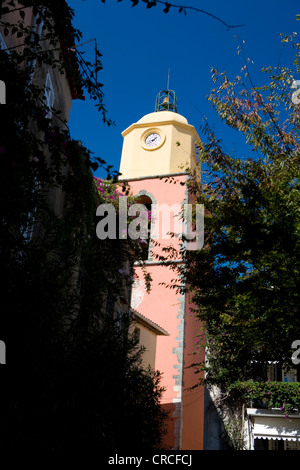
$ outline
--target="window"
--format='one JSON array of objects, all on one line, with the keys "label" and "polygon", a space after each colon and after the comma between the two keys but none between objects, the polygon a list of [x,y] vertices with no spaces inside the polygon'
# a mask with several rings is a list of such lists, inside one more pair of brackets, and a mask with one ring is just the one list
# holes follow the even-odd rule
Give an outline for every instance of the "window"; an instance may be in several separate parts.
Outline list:
[{"label": "window", "polygon": [[267,367],[267,380],[270,381],[294,382],[297,382],[297,370],[292,368],[290,369],[286,369],[281,367],[278,363],[274,362],[275,363],[269,363]]},{"label": "window", "polygon": [[0,80],[0,104],[6,104],[6,86],[4,81]]},{"label": "window", "polygon": [[283,368],[282,371],[282,381],[285,382],[297,382],[297,371],[294,369],[290,369],[288,370]]},{"label": "window", "polygon": [[299,441],[285,440],[268,440],[268,450],[300,450],[300,443]]},{"label": "window", "polygon": [[140,342],[140,335],[141,331],[140,328],[136,327],[134,330],[134,337],[135,341]]},{"label": "window", "polygon": [[293,441],[285,440],[284,443],[284,450],[300,450],[300,441]]},{"label": "window", "polygon": [[109,315],[113,317],[114,316],[115,308],[115,300],[116,300],[113,296],[109,295],[108,294],[106,306],[106,310],[108,314]]},{"label": "window", "polygon": [[[27,213],[27,218],[24,224],[21,225],[20,228],[21,233],[24,239],[24,241],[28,242],[32,239],[35,228],[36,221],[37,207],[34,207],[31,211]],[[38,198],[38,194],[41,188],[40,184],[37,180],[35,176],[32,183],[34,183],[32,189],[31,194],[32,200],[36,199]]]},{"label": "window", "polygon": [[0,340],[0,364],[6,364],[6,346],[4,342],[5,341]]},{"label": "window", "polygon": [[44,102],[47,108],[46,113],[46,117],[51,120],[52,114],[52,108],[54,103],[54,99],[55,97],[51,78],[50,74],[48,71],[46,78],[44,94]]},{"label": "window", "polygon": [[[35,17],[33,26],[33,30],[36,36],[40,39],[44,25],[44,22],[41,14],[38,13]],[[42,14],[44,13],[45,9],[46,8],[42,8]]]},{"label": "window", "polygon": [[141,259],[146,261],[149,257],[150,253],[149,252],[151,237],[151,209],[152,201],[150,197],[145,195],[138,198],[136,202],[138,204],[142,204],[146,207],[148,214],[148,237],[147,239],[142,241],[141,246],[142,251],[141,255]]},{"label": "window", "polygon": [[[278,451],[280,446],[281,447],[282,447],[282,441],[274,440],[273,439],[271,440],[266,441],[268,442],[268,449],[266,450]],[[279,449],[281,450],[283,449]]]},{"label": "window", "polygon": [[1,50],[5,50],[8,54],[10,53],[8,49],[5,41],[0,31],[0,48]]},{"label": "window", "polygon": [[[41,14],[39,13],[35,16],[34,21],[32,27],[32,42],[33,40],[32,49],[34,44],[36,45],[40,43],[42,32],[44,26],[44,22],[42,18],[42,14],[44,13],[44,8],[41,9]],[[33,68],[32,76],[33,78],[33,75],[37,60],[35,57],[32,61],[32,70]]]},{"label": "window", "polygon": [[275,363],[269,363],[267,367],[267,380],[270,381],[277,381],[278,379],[278,375],[277,371],[278,369],[278,365]]}]

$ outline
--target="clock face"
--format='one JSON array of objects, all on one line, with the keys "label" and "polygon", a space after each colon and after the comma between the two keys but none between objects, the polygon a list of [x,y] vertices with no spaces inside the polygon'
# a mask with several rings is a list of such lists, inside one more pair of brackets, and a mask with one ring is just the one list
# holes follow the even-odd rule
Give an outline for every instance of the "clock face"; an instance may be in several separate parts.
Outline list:
[{"label": "clock face", "polygon": [[152,133],[146,136],[148,137],[145,138],[145,142],[148,147],[154,147],[158,146],[161,140],[161,138],[160,134],[156,133]]}]

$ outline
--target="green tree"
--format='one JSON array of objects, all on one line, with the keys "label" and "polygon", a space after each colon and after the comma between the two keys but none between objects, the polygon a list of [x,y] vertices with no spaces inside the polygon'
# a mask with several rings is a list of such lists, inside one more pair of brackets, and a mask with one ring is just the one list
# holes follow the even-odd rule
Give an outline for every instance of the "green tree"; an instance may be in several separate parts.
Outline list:
[{"label": "green tree", "polygon": [[[200,381],[217,385],[229,395],[237,381],[254,380],[266,380],[267,361],[276,361],[284,367],[297,367],[291,363],[293,341],[300,338],[299,307],[300,278],[299,209],[300,196],[299,189],[300,136],[299,107],[291,88],[299,72],[299,44],[295,44],[293,36],[281,38],[295,48],[296,58],[292,68],[264,69],[270,75],[269,84],[256,88],[250,79],[250,90],[246,87],[241,75],[232,82],[225,73],[212,72],[212,77],[216,85],[209,98],[218,115],[227,125],[243,134],[250,151],[255,151],[255,157],[239,158],[229,156],[207,124],[203,126],[205,141],[199,144],[200,159],[205,165],[201,185],[195,181],[191,181],[191,190],[195,195],[197,202],[205,205],[205,246],[198,252],[187,251],[183,254],[190,269],[182,272],[196,305],[195,312],[202,324],[195,349],[195,367],[202,373]],[[207,348],[207,362],[197,364],[197,349]],[[245,75],[249,78],[248,70],[245,66]]]}]

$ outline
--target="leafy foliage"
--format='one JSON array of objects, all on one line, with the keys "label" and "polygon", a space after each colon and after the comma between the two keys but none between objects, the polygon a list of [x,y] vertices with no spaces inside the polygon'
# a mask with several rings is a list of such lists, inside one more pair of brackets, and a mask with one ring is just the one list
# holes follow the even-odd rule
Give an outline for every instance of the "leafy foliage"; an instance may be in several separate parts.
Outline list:
[{"label": "leafy foliage", "polygon": [[[9,98],[6,105],[1,107],[2,117],[0,191],[0,210],[1,215],[0,238],[1,308],[0,334],[7,347],[7,365],[1,369],[1,413],[0,436],[1,447],[11,450],[25,450],[51,452],[74,449],[116,451],[128,445],[127,435],[133,437],[135,446],[143,450],[159,447],[162,435],[164,415],[159,405],[161,391],[159,374],[144,370],[141,365],[141,349],[129,334],[130,316],[128,298],[132,281],[132,266],[135,253],[130,241],[118,240],[98,240],[95,234],[95,220],[96,206],[108,200],[108,191],[102,195],[97,189],[91,169],[94,164],[106,165],[102,159],[96,158],[78,142],[72,140],[65,124],[59,117],[59,110],[53,110],[53,119],[48,118],[40,82],[32,80],[32,59],[38,60],[40,67],[53,67],[57,70],[64,70],[65,64],[62,55],[55,57],[48,53],[40,55],[31,46],[30,32],[22,22],[29,12],[10,3],[19,12],[21,21],[10,34],[17,35],[20,30],[26,46],[22,53],[0,51],[2,77],[6,84]],[[43,7],[43,19],[51,33],[48,40],[54,44],[58,37],[69,45],[76,35],[66,18],[56,16],[68,13],[63,2],[24,2],[18,4],[35,8]],[[108,296],[120,299],[123,304],[120,319],[109,314],[106,303]],[[78,78],[78,69],[71,68],[70,84]],[[5,27],[10,28],[7,14]],[[106,166],[111,179],[111,166]],[[80,85],[83,79],[79,74]]]},{"label": "leafy foliage", "polygon": [[[270,74],[269,84],[259,88],[254,87],[250,77],[251,90],[248,90],[241,76],[232,81],[223,73],[212,70],[212,77],[216,85],[209,98],[220,117],[226,124],[244,135],[245,141],[255,153],[255,157],[235,158],[224,152],[222,145],[206,123],[202,130],[207,141],[199,144],[200,157],[206,168],[200,185],[195,181],[191,183],[190,189],[194,194],[197,202],[205,205],[205,245],[200,251],[183,253],[190,270],[181,272],[193,296],[196,314],[205,328],[200,329],[195,352],[195,365],[199,371],[205,372],[205,383],[218,385],[225,393],[236,380],[266,380],[267,362],[273,360],[291,368],[292,342],[300,337],[299,318],[300,267],[299,262],[299,209],[300,195],[299,188],[300,138],[299,107],[292,102],[291,83],[299,71],[299,44],[293,44],[296,51],[294,69],[281,68],[273,71],[270,67],[262,71]],[[208,350],[207,362],[197,364],[197,350]],[[245,67],[245,76],[249,78],[249,70]]]},{"label": "leafy foliage", "polygon": [[238,390],[244,397],[248,401],[260,407],[276,408],[282,410],[286,413],[285,417],[288,417],[288,413],[293,412],[299,412],[300,383],[269,382],[256,382],[249,380],[244,382],[237,382],[232,386],[232,390]]}]

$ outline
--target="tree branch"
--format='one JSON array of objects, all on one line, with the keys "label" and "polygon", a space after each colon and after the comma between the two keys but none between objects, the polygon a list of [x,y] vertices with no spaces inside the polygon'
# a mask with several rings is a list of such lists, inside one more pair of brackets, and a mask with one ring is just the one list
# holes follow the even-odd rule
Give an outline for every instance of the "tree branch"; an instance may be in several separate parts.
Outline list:
[{"label": "tree branch", "polygon": [[[187,6],[179,5],[167,2],[163,0],[141,0],[147,4],[147,8],[152,8],[158,3],[164,5],[165,7],[163,11],[168,14],[170,8],[174,8],[178,10],[179,13],[187,14],[187,10],[194,11],[206,15],[214,19],[224,25],[228,29],[226,30],[242,27],[246,24],[230,25],[216,15],[205,10],[197,7],[191,6]],[[132,6],[136,6],[139,0],[131,0]],[[103,4],[106,0],[102,0]],[[121,1],[123,0],[118,0]]]}]

